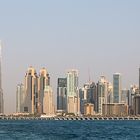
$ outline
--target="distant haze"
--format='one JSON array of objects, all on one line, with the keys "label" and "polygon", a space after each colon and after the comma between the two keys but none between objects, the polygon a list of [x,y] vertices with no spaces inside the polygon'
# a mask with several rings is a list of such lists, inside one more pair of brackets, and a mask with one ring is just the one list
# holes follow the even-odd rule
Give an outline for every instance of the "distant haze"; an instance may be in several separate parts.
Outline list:
[{"label": "distant haze", "polygon": [[56,94],[57,78],[60,77],[65,77],[67,69],[75,68],[79,70],[80,87],[89,80],[89,72],[92,81],[97,82],[101,75],[105,75],[110,82],[112,82],[113,73],[117,72],[122,73],[123,88],[129,88],[131,84],[138,84],[138,69],[140,62],[140,0],[68,0],[43,0],[39,1],[29,0],[5,0],[0,2],[0,39],[3,43],[3,66],[2,70],[3,74],[3,85],[5,105],[5,113],[10,113],[15,112],[16,104],[16,85],[19,83],[24,82],[24,77],[28,67],[32,65],[39,72],[39,68],[46,67],[51,76],[51,84],[54,90],[54,94]]}]

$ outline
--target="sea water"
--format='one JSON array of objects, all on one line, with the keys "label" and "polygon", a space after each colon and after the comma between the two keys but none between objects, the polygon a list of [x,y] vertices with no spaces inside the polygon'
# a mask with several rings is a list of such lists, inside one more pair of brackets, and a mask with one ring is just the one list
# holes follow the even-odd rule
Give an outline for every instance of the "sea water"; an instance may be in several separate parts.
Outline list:
[{"label": "sea water", "polygon": [[116,120],[114,121],[110,120],[106,121],[102,120],[80,121],[63,121],[45,120],[47,121],[41,120],[25,120],[27,121],[21,120],[1,120],[0,123],[0,140],[101,140],[99,139],[108,140],[140,140],[140,121],[129,121],[131,120],[126,121],[122,120],[123,121]]}]

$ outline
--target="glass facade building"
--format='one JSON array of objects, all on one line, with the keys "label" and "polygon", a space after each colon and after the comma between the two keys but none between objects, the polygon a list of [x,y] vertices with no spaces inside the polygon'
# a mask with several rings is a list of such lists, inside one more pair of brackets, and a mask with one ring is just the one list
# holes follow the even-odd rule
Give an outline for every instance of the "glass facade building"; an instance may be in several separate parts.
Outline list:
[{"label": "glass facade building", "polygon": [[113,102],[116,103],[120,103],[121,101],[121,90],[122,92],[121,87],[121,74],[119,73],[115,73],[113,76]]},{"label": "glass facade building", "polygon": [[67,106],[67,78],[58,78],[57,89],[57,110],[67,111],[66,110]]}]

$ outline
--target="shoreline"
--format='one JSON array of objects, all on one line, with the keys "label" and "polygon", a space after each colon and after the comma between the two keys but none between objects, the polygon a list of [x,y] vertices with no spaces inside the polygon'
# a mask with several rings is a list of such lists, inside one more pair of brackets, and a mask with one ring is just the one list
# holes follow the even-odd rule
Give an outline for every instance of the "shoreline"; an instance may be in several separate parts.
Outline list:
[{"label": "shoreline", "polygon": [[109,120],[107,121],[112,120],[139,120],[140,122],[140,117],[0,117],[0,120],[49,120],[64,121],[77,121],[75,120],[79,121],[83,121],[86,120],[90,121],[94,120],[92,121],[101,120]]}]

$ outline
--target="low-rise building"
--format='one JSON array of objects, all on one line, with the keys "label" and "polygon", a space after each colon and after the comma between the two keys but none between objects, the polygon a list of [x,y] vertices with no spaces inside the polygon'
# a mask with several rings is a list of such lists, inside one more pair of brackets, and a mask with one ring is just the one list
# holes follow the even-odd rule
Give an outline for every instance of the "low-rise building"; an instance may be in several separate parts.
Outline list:
[{"label": "low-rise building", "polygon": [[112,103],[110,104],[103,104],[103,116],[127,116],[128,114],[128,105],[120,103]]},{"label": "low-rise building", "polygon": [[84,115],[94,115],[95,113],[94,108],[94,104],[90,103],[86,103],[84,106]]}]

